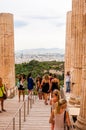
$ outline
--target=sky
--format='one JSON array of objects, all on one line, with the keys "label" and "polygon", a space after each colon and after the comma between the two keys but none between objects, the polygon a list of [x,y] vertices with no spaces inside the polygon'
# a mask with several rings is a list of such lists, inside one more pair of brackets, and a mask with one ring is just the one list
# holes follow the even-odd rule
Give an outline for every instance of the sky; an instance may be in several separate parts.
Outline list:
[{"label": "sky", "polygon": [[0,13],[11,13],[13,14],[14,22],[14,42],[15,50],[31,49],[40,48],[58,48],[65,49],[66,25],[66,13],[69,11],[71,11],[72,5],[72,0],[0,0]]}]

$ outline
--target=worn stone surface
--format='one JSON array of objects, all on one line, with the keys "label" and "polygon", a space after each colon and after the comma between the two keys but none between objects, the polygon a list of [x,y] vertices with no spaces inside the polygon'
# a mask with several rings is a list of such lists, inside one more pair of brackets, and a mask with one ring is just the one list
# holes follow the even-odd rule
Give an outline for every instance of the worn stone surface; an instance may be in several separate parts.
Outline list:
[{"label": "worn stone surface", "polygon": [[72,93],[73,91],[73,93],[76,97],[79,96],[81,97],[80,111],[79,115],[77,119],[76,126],[76,130],[86,130],[86,0],[72,0],[72,15],[71,26],[72,24],[71,32],[72,48],[71,47],[72,51],[72,64],[71,68],[72,72],[71,75],[73,78],[72,77],[72,82],[74,82]]},{"label": "worn stone surface", "polygon": [[66,75],[67,71],[70,71],[71,65],[71,51],[73,51],[69,48],[71,48],[71,20],[72,12],[71,11],[67,13],[67,17],[66,30],[66,39],[65,52],[65,73]]},{"label": "worn stone surface", "polygon": [[83,46],[82,51],[83,49],[82,57],[83,61],[82,59],[82,84],[81,99],[81,103],[80,114],[76,123],[77,129],[78,130],[78,129],[82,130],[86,130],[86,0],[82,0],[80,1],[81,3],[81,8],[83,11]]},{"label": "worn stone surface", "polygon": [[[12,130],[13,128],[13,117],[15,117],[15,129],[18,130],[19,130],[19,110],[21,107],[21,126],[22,130],[41,130],[39,129],[44,130],[50,130],[49,118],[50,116],[51,109],[50,105],[46,105],[44,104],[44,100],[40,100],[36,97],[34,100],[34,104],[33,102],[31,109],[29,104],[29,114],[27,114],[27,95],[25,95],[25,122],[24,119],[24,103],[21,99],[21,102],[18,102],[18,95],[17,95],[12,99],[7,99],[4,104],[5,104],[5,109],[8,111],[0,113],[0,130]],[[23,99],[23,98],[24,97],[20,98]],[[10,125],[7,124],[11,123],[10,124]],[[30,102],[29,103],[30,105]]]},{"label": "worn stone surface", "polygon": [[73,73],[72,71],[73,82],[75,83],[73,87],[73,94],[77,95],[75,96],[80,96],[81,92],[81,84],[82,68],[82,40],[83,34],[82,36],[83,28],[83,10],[81,8],[81,4],[83,3],[80,3],[80,0],[76,1],[78,0],[73,0],[72,3],[72,36],[71,34],[73,47],[72,51],[73,57],[72,56],[73,61],[72,59],[73,63]]},{"label": "worn stone surface", "polygon": [[13,19],[13,15],[8,13],[0,13],[0,77],[4,78],[3,79],[4,84],[5,83],[8,88],[16,86],[15,85],[15,69],[14,54],[14,32]]},{"label": "worn stone surface", "polygon": [[[66,38],[65,51],[65,70],[64,74],[65,76],[64,77],[66,76],[67,72],[71,70],[71,64],[72,60],[71,55],[72,49],[69,49],[72,47],[71,36],[71,21],[72,11],[68,11],[70,12],[67,12],[66,25]],[[64,80],[64,86],[66,89],[66,86],[65,77]]]}]

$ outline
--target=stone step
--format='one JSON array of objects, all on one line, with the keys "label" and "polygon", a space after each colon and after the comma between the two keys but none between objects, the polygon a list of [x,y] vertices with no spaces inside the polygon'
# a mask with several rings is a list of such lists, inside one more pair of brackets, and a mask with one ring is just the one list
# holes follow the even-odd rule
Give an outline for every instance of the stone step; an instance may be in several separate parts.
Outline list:
[{"label": "stone step", "polygon": [[[27,115],[26,120],[24,123],[23,113],[24,113],[22,109],[22,115],[21,113],[22,118],[21,123],[21,130],[40,130],[38,129],[44,130],[48,130],[48,129],[50,130],[50,125],[48,119],[49,121],[50,111],[50,107],[49,105],[45,105],[43,100],[38,100],[37,98],[36,103],[35,101],[32,107],[29,111],[29,115]],[[21,105],[22,105],[23,101],[19,102],[18,101],[18,96],[17,96],[12,99],[7,99],[4,103],[6,111],[7,112],[4,112],[0,113],[0,130],[13,130],[13,124],[12,126],[13,122],[10,120],[12,120],[13,115],[15,115],[15,114],[18,110]],[[19,119],[20,118],[16,117],[15,122],[16,126],[15,124],[15,130],[19,130],[19,126],[18,121],[19,123]],[[10,121],[12,122],[11,123],[8,128],[9,129],[3,129],[8,125]]]},{"label": "stone step", "polygon": [[50,130],[49,118],[50,114],[50,105],[45,105],[43,100],[37,100],[35,104],[33,104],[33,108],[31,109],[30,113],[27,118],[27,120],[28,121],[24,122],[22,129],[23,130]]},{"label": "stone step", "polygon": [[[9,123],[12,119],[13,118],[13,114],[14,116],[15,114],[18,110],[20,106],[21,106],[23,102],[21,101],[22,102],[18,102],[18,96],[13,97],[15,98],[5,100],[4,103],[4,109],[6,109],[6,112],[4,112],[0,113],[0,130],[3,130]],[[19,119],[15,119],[17,120]],[[11,129],[12,130],[12,126]],[[18,121],[16,121],[16,122],[17,122]]]},{"label": "stone step", "polygon": [[[29,114],[25,113],[26,117],[24,122],[24,111],[22,108],[21,113],[21,130],[48,130],[52,129],[50,127],[49,120],[50,112],[51,108],[50,105],[46,105],[44,104],[44,100],[40,100],[39,101],[38,97],[32,106],[33,107],[29,110]],[[7,99],[4,104],[5,105],[5,109],[8,111],[0,113],[0,130],[13,130],[13,124],[12,119],[15,114],[18,110],[21,105],[22,107],[23,101],[19,102],[18,101],[18,96],[17,96],[12,99]],[[18,114],[19,116],[18,112],[16,115],[15,122],[15,130],[19,130],[19,121]],[[7,129],[3,129],[8,125],[11,120],[11,123]],[[26,107],[27,109],[27,105],[26,103]]]}]

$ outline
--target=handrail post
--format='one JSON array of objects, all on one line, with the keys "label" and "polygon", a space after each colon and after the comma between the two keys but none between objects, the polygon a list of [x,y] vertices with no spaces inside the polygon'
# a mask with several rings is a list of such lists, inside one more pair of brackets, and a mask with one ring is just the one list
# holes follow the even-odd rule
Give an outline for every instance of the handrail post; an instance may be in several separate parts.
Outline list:
[{"label": "handrail post", "polygon": [[29,114],[29,102],[30,104],[29,100],[29,96],[28,98],[27,101],[28,99],[27,104],[27,114]]},{"label": "handrail post", "polygon": [[[34,100],[36,100],[35,96],[33,94],[33,98],[32,95],[30,99],[28,96],[27,100],[25,100],[19,108],[18,110],[12,118],[10,122],[9,123],[6,128],[2,129],[5,130],[7,130],[10,126],[11,123],[12,125],[12,130],[16,130],[16,121],[15,123],[16,119],[16,116],[18,116],[18,130],[21,130],[22,123],[21,125],[22,121],[23,118],[23,121],[26,121],[26,115],[29,114],[30,110],[31,107],[32,109],[33,101]],[[22,116],[22,112],[21,114],[22,110],[23,108],[23,114],[24,112],[23,117]],[[9,90],[10,90],[10,89],[9,88]]]},{"label": "handrail post", "polygon": [[15,130],[15,116],[13,119],[13,130]]},{"label": "handrail post", "polygon": [[26,121],[26,104],[24,100],[24,121]]},{"label": "handrail post", "polygon": [[32,102],[34,105],[34,93],[32,96]]},{"label": "handrail post", "polygon": [[28,100],[30,100],[30,108],[32,108],[32,98]]},{"label": "handrail post", "polygon": [[19,130],[21,130],[21,109],[19,109]]}]

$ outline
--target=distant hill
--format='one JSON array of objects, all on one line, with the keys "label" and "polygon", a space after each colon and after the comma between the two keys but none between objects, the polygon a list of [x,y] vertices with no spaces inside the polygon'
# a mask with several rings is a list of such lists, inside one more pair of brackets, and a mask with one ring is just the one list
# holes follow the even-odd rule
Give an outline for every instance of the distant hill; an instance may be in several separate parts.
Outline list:
[{"label": "distant hill", "polygon": [[32,60],[45,61],[50,61],[54,60],[59,61],[64,61],[64,51],[65,53],[64,49],[54,48],[47,49],[43,48],[39,48],[37,49],[31,49],[19,50],[15,52],[15,62],[17,63],[28,62]]},{"label": "distant hill", "polygon": [[36,49],[28,49],[20,50],[16,51],[16,54],[20,54],[23,53],[24,55],[29,54],[40,54],[51,53],[49,54],[53,53],[57,53],[64,54],[64,49],[54,48],[47,49],[43,48],[38,48]]}]

